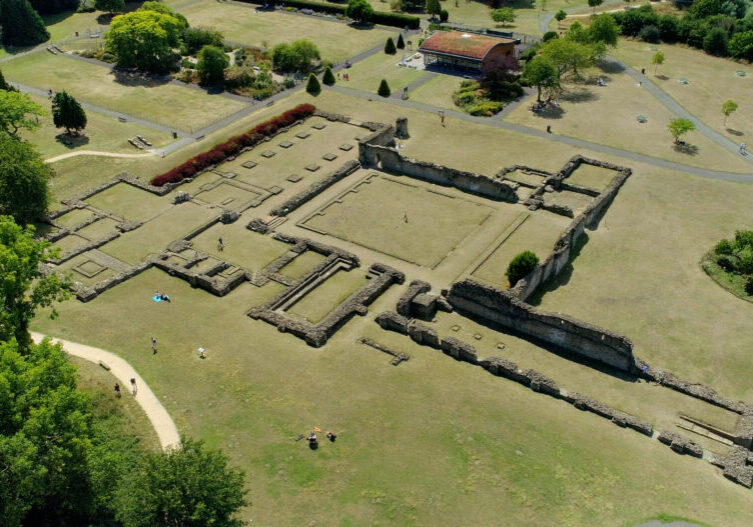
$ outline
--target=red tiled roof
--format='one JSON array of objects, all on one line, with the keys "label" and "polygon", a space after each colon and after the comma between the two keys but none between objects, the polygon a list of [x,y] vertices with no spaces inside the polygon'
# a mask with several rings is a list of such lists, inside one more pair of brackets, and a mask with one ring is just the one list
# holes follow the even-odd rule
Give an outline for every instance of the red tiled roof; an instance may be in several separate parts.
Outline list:
[{"label": "red tiled roof", "polygon": [[452,31],[437,31],[424,41],[420,46],[419,51],[424,52],[431,52],[454,55],[465,57],[478,60],[482,60],[493,47],[499,44],[513,44],[516,40],[510,39],[493,37],[477,34]]}]

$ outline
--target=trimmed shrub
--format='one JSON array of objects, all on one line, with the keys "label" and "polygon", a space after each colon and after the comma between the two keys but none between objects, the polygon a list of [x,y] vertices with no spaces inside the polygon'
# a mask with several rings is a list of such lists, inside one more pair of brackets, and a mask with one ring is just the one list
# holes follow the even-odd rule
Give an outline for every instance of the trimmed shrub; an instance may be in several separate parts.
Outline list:
[{"label": "trimmed shrub", "polygon": [[723,239],[717,243],[714,249],[715,254],[720,255],[729,255],[733,253],[734,249],[731,242],[729,240]]},{"label": "trimmed shrub", "polygon": [[404,49],[405,47],[405,43],[403,38],[402,33],[400,33],[397,40],[396,47],[399,49]]},{"label": "trimmed shrub", "polygon": [[649,25],[644,27],[639,31],[638,36],[643,41],[651,43],[658,43],[660,39],[660,31],[655,25]]},{"label": "trimmed shrub", "polygon": [[539,259],[537,255],[531,251],[523,251],[516,256],[511,260],[505,273],[508,278],[511,287],[514,287],[516,283],[534,270],[539,263]]},{"label": "trimmed shrub", "polygon": [[558,38],[558,36],[557,32],[553,31],[548,31],[543,35],[542,40],[543,42],[547,42],[550,40]]},{"label": "trimmed shrub", "polygon": [[744,288],[747,295],[753,296],[753,276],[749,276],[747,279]]},{"label": "trimmed shrub", "polygon": [[244,134],[234,137],[223,143],[216,145],[210,150],[196,156],[166,172],[154,177],[151,181],[152,185],[160,187],[168,183],[176,183],[184,179],[193,177],[199,172],[210,166],[222,162],[229,156],[238,154],[243,148],[255,146],[263,139],[277,133],[280,129],[288,127],[300,120],[311,116],[316,108],[310,104],[302,104],[280,115],[258,125]]},{"label": "trimmed shrub", "polygon": [[382,79],[377,92],[379,96],[385,97],[385,98],[390,96],[391,95],[391,91],[386,80]]},{"label": "trimmed shrub", "polygon": [[392,55],[396,54],[396,49],[395,44],[392,38],[390,38],[392,37],[388,38],[385,44],[384,51],[385,54],[389,54]]},{"label": "trimmed shrub", "polygon": [[491,116],[499,112],[503,108],[503,104],[499,102],[493,101],[482,101],[472,106],[467,109],[467,111],[470,115],[479,116]]},{"label": "trimmed shrub", "polygon": [[306,92],[310,94],[315,96],[321,93],[321,86],[315,74],[311,73],[309,76],[306,87]]},{"label": "trimmed shrub", "polygon": [[705,36],[703,40],[703,48],[706,53],[717,56],[726,56],[728,52],[728,42],[727,31],[721,28],[713,28]]},{"label": "trimmed shrub", "polygon": [[330,86],[334,85],[336,81],[335,78],[334,74],[332,72],[331,68],[327,67],[324,73],[322,78],[322,82],[326,85]]},{"label": "trimmed shrub", "polygon": [[449,18],[449,13],[448,11],[443,9],[443,10],[440,11],[440,15],[439,15],[441,24],[442,23],[447,22]]}]

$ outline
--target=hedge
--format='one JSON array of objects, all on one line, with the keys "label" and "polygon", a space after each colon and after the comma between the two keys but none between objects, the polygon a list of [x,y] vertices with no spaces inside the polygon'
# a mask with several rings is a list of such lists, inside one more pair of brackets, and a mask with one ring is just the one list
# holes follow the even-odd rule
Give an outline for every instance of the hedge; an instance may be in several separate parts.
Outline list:
[{"label": "hedge", "polygon": [[[417,29],[420,27],[420,18],[415,16],[389,12],[375,11],[371,19],[372,23],[402,28]],[[274,3],[287,7],[293,7],[303,9],[310,9],[314,11],[345,16],[346,6],[335,5],[305,0],[278,0]],[[265,5],[266,0],[239,0],[244,2]]]},{"label": "hedge", "polygon": [[275,135],[280,129],[290,126],[296,122],[312,115],[316,108],[310,104],[302,104],[290,110],[265,122],[259,124],[244,134],[234,137],[223,143],[216,145],[208,151],[197,155],[180,165],[151,179],[151,184],[155,186],[160,187],[168,183],[176,183],[184,179],[193,177],[199,172],[210,166],[223,162],[227,157],[238,154],[244,148],[254,146],[267,137]]}]

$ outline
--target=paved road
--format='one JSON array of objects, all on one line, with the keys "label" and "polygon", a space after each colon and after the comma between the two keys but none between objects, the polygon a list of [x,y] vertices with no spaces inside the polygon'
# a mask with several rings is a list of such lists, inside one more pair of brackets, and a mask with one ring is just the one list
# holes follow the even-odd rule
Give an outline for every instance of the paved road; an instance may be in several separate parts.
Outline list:
[{"label": "paved road", "polygon": [[[101,349],[50,337],[54,343],[60,343],[68,354],[96,363],[103,362],[111,368],[110,372],[115,376],[122,388],[123,397],[130,396],[131,378],[136,378],[137,392],[135,399],[145,412],[157,434],[161,445],[165,449],[179,444],[180,436],[174,422],[142,377],[124,360],[116,355]],[[46,336],[42,334],[31,331],[32,339],[38,343]]]},{"label": "paved road", "polygon": [[710,170],[674,162],[630,151],[623,150],[575,138],[559,135],[517,124],[509,123],[492,118],[476,117],[459,111],[446,109],[412,101],[392,98],[382,99],[378,96],[370,93],[335,85],[336,86],[325,88],[370,100],[376,99],[400,106],[435,113],[443,111],[448,118],[454,118],[507,130],[548,140],[556,141],[579,148],[584,148],[610,155],[621,157],[651,165],[685,172],[712,179],[742,182],[753,182],[753,174],[743,174],[730,172]]}]

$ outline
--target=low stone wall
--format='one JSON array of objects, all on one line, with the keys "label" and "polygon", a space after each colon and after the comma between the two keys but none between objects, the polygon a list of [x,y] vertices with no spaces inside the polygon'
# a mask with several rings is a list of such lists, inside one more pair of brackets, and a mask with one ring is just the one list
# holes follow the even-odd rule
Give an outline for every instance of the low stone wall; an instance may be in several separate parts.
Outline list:
[{"label": "low stone wall", "polygon": [[360,259],[356,255],[338,247],[329,245],[313,240],[306,238],[301,238],[277,232],[271,236],[276,240],[294,246],[292,250],[302,252],[305,250],[310,250],[324,256],[336,255],[342,259],[352,262],[354,266],[360,265]]},{"label": "low stone wall", "polygon": [[154,259],[154,266],[166,272],[171,276],[176,276],[186,281],[193,287],[198,287],[218,296],[224,296],[230,292],[248,278],[246,273],[240,270],[229,277],[224,277],[219,274],[230,266],[227,262],[219,262],[212,269],[202,272],[198,272],[193,268],[195,264],[189,267],[166,261],[170,253],[164,253]]},{"label": "low stone wall", "polygon": [[753,469],[748,465],[753,463],[753,453],[746,449],[740,446],[735,446],[727,456],[720,456],[714,455],[710,462],[715,465],[723,469],[723,476],[734,482],[749,488],[753,487]]},{"label": "low stone wall", "polygon": [[633,355],[633,344],[628,338],[564,315],[539,311],[534,307],[521,301],[508,291],[502,291],[490,286],[468,279],[452,284],[447,300],[457,309],[557,346],[579,356],[600,362],[624,371],[636,373],[636,360]]},{"label": "low stone wall", "polygon": [[491,178],[484,175],[459,170],[428,162],[405,158],[393,148],[371,143],[367,144],[362,141],[359,145],[359,160],[363,166],[376,166],[386,170],[405,175],[447,187],[453,187],[465,192],[495,200],[516,203],[519,198],[512,186],[503,180]]},{"label": "low stone wall", "polygon": [[661,443],[669,446],[674,451],[680,454],[687,454],[699,458],[703,457],[703,449],[696,443],[676,433],[663,431],[659,434],[658,439]]},{"label": "low stone wall", "polygon": [[398,301],[396,310],[398,314],[408,317],[411,317],[411,303],[418,294],[427,292],[431,290],[431,285],[425,281],[417,280],[413,280],[409,285],[407,290]]},{"label": "low stone wall", "polygon": [[362,156],[362,152],[369,146],[394,146],[395,142],[395,128],[388,125],[380,125],[375,128],[371,128],[372,132],[359,140],[359,161],[364,165],[364,159]]},{"label": "low stone wall", "polygon": [[402,362],[406,361],[410,359],[409,355],[405,353],[396,351],[373,340],[368,338],[362,338],[358,341],[363,344],[378,350],[389,355],[393,357],[391,363],[393,366],[397,366]]},{"label": "low stone wall", "polygon": [[286,216],[324,191],[360,168],[360,163],[355,160],[350,160],[345,163],[339,168],[322,180],[314,183],[298,194],[289,199],[277,208],[271,211],[271,214],[277,216]]},{"label": "low stone wall", "polygon": [[732,401],[721,396],[717,392],[711,388],[699,383],[692,383],[680,379],[671,373],[662,370],[657,368],[648,367],[640,372],[642,377],[677,391],[731,411],[736,413],[741,414],[747,411],[753,411],[745,403]]},{"label": "low stone wall", "polygon": [[92,286],[87,286],[75,281],[72,288],[78,300],[85,302],[91,301],[99,295],[115,286],[128,280],[148,269],[152,267],[152,261],[145,261],[133,266],[125,272],[119,273],[99,282]]}]

